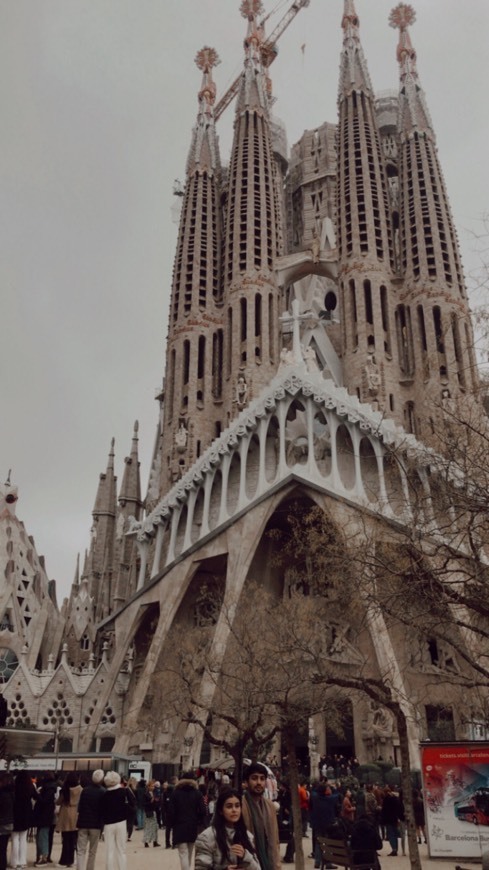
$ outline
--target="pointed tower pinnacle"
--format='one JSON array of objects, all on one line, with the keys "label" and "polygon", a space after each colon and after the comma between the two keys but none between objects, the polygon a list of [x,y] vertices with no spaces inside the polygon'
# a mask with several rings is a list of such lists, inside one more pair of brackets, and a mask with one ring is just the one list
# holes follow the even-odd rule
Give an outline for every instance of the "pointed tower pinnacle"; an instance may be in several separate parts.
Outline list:
[{"label": "pointed tower pinnacle", "polygon": [[270,82],[262,61],[262,47],[264,40],[264,30],[257,20],[257,16],[263,12],[263,5],[261,0],[242,0],[240,9],[242,17],[248,21],[247,34],[244,41],[245,57],[245,64],[242,83],[238,96],[237,107],[237,116],[246,109],[268,113],[269,107]]},{"label": "pointed tower pinnacle", "polygon": [[105,583],[104,572],[106,564],[110,565],[113,551],[116,510],[116,495],[117,479],[114,473],[114,450],[115,440],[112,439],[107,465],[105,473],[101,473],[94,507],[92,512],[93,522],[90,532],[91,538],[89,556],[87,565],[90,584],[90,592],[97,602],[101,600],[102,590]]},{"label": "pointed tower pinnacle", "polygon": [[125,458],[125,467],[119,495],[119,504],[122,506],[129,502],[135,504],[139,507],[141,506],[141,493],[139,469],[140,465],[138,457],[138,430],[139,426],[138,421],[135,421],[131,448],[130,456]]},{"label": "pointed tower pinnacle", "polygon": [[101,473],[93,513],[94,517],[98,515],[115,515],[115,496],[116,478],[114,475],[115,438],[112,438],[108,459],[106,473]]},{"label": "pointed tower pinnacle", "polygon": [[414,131],[428,135],[435,141],[433,127],[423,91],[420,85],[416,62],[416,53],[412,45],[408,28],[416,19],[416,15],[412,5],[401,3],[392,10],[389,17],[390,26],[400,31],[397,53],[397,58],[400,68],[400,104],[399,129],[402,137],[412,135]]},{"label": "pointed tower pinnacle", "polygon": [[199,106],[197,121],[193,134],[187,165],[187,177],[197,170],[201,172],[207,171],[210,177],[219,169],[219,158],[214,123],[213,110],[216,94],[216,87],[212,77],[212,69],[221,62],[214,48],[205,45],[196,55],[195,62],[198,68],[202,71],[203,75],[201,88],[198,94]]},{"label": "pointed tower pinnacle", "polygon": [[366,62],[360,40],[359,27],[359,20],[355,9],[354,0],[344,0],[344,9],[341,26],[344,32],[343,41],[343,48],[340,67],[339,94],[339,101],[353,91],[361,91],[373,97],[373,90]]}]

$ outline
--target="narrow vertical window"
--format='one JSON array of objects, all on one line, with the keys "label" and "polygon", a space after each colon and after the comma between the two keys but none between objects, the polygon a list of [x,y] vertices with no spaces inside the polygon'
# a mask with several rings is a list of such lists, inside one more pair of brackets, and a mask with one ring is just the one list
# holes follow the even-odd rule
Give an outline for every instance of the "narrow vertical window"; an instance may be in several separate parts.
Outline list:
[{"label": "narrow vertical window", "polygon": [[261,336],[262,328],[262,298],[260,294],[257,294],[255,298],[255,337]]},{"label": "narrow vertical window", "polygon": [[222,396],[222,378],[223,356],[223,332],[220,328],[213,336],[212,359],[212,392],[214,399],[220,399]]},{"label": "narrow vertical window", "polygon": [[459,384],[462,389],[465,389],[466,383],[463,361],[462,349],[459,332],[459,325],[457,319],[456,314],[452,313],[451,318],[451,322],[455,361]]},{"label": "narrow vertical window", "polygon": [[274,319],[274,303],[273,294],[270,292],[268,302],[268,324],[269,346],[269,358],[271,363],[273,363],[275,359],[275,342]]},{"label": "narrow vertical window", "polygon": [[391,356],[391,342],[389,318],[387,290],[385,286],[381,284],[380,291],[381,314],[383,334],[384,334],[384,350],[387,356]]},{"label": "narrow vertical window", "polygon": [[185,340],[183,344],[183,386],[187,385],[189,383],[190,361],[190,340]]},{"label": "narrow vertical window", "polygon": [[204,378],[205,370],[205,343],[206,345],[205,336],[200,335],[198,343],[198,366],[197,375],[198,379]]},{"label": "narrow vertical window", "polygon": [[246,341],[247,335],[247,302],[246,298],[240,298],[240,312],[241,316],[240,333],[241,340],[242,342]]},{"label": "narrow vertical window", "polygon": [[227,377],[230,377],[231,372],[232,368],[232,358],[233,336],[233,317],[232,308],[228,308],[227,325],[227,334],[226,373]]},{"label": "narrow vertical window", "polygon": [[350,300],[351,315],[352,333],[352,346],[354,350],[358,345],[357,311],[356,298],[355,283],[353,279],[349,280]]},{"label": "narrow vertical window", "polygon": [[168,421],[171,421],[173,416],[174,390],[175,382],[175,349],[173,348],[170,354],[170,358],[168,378],[168,383],[165,400],[165,414],[167,417]]}]

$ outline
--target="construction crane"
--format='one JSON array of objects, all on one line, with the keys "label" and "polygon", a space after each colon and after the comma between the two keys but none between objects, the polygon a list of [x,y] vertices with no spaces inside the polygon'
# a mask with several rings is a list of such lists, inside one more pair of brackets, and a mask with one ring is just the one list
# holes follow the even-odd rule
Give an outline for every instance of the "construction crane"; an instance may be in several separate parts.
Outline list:
[{"label": "construction crane", "polygon": [[[267,70],[278,53],[276,46],[278,40],[294,18],[301,9],[309,5],[310,0],[294,0],[291,6],[270,35],[264,42],[260,48],[262,63]],[[238,91],[241,78],[241,73],[231,85],[216,105],[214,111],[214,117],[217,121],[235,97]],[[263,26],[265,19],[259,25]]]}]

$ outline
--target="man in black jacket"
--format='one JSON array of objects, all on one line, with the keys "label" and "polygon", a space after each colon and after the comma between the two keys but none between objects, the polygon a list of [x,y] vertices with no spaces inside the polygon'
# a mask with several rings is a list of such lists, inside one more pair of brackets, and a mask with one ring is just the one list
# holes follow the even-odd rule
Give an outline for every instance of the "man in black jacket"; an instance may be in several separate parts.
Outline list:
[{"label": "man in black jacket", "polygon": [[350,846],[352,850],[355,864],[370,864],[371,870],[380,870],[380,865],[377,853],[382,849],[383,843],[378,831],[377,825],[372,823],[365,813],[355,823],[353,827],[350,842]]},{"label": "man in black jacket", "polygon": [[[78,814],[77,825],[78,829],[77,848],[77,860],[78,868],[89,870],[94,870],[96,854],[101,832],[101,799],[105,791],[103,786],[104,770],[96,770],[92,775],[92,783],[84,787],[81,793],[78,808]],[[85,866],[85,857],[88,846],[88,858]]]},{"label": "man in black jacket", "polygon": [[205,823],[206,811],[204,800],[202,794],[199,790],[193,772],[183,773],[181,778],[177,783],[172,793],[169,808],[169,820],[173,835],[173,846],[178,848],[181,870],[190,870],[194,846],[198,834]]}]

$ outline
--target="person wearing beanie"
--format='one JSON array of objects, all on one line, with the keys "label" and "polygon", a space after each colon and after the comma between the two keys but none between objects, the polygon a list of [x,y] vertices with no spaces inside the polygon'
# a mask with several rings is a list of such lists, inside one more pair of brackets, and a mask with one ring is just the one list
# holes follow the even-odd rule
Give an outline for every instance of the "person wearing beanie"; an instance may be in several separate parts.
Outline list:
[{"label": "person wearing beanie", "polygon": [[244,768],[243,777],[246,788],[243,798],[242,810],[245,826],[254,836],[255,847],[261,870],[280,870],[281,864],[277,815],[274,803],[265,796],[265,791],[268,772],[267,767],[257,761]]},{"label": "person wearing beanie", "polygon": [[[93,772],[90,783],[84,786],[79,799],[77,824],[78,830],[77,851],[78,870],[94,870],[96,854],[101,832],[101,800],[105,790],[104,783],[104,771],[100,769]],[[85,857],[88,849],[88,858]]]},{"label": "person wearing beanie", "polygon": [[101,799],[101,821],[104,828],[104,834],[106,850],[106,870],[126,870],[126,849],[127,827],[126,822],[129,809],[126,793],[126,789],[121,786],[121,776],[115,771],[109,771],[104,778],[105,791]]}]

